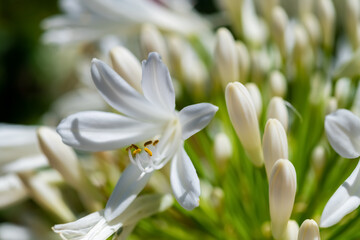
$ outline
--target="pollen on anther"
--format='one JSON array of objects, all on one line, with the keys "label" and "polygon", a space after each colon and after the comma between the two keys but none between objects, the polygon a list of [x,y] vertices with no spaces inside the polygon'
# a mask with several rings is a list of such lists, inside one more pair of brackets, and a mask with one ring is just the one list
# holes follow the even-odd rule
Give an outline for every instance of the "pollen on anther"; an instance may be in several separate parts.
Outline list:
[{"label": "pollen on anther", "polygon": [[134,155],[136,155],[136,154],[141,152],[141,149],[139,148],[135,150],[131,153]]},{"label": "pollen on anther", "polygon": [[150,155],[148,156],[152,156],[152,151],[149,149],[145,147],[144,150],[145,151]]},{"label": "pollen on anther", "polygon": [[153,146],[156,146],[159,141],[160,140],[156,140],[153,142]]},{"label": "pollen on anther", "polygon": [[146,147],[146,146],[151,144],[153,142],[150,140],[144,143],[144,147]]},{"label": "pollen on anther", "polygon": [[133,144],[130,146],[136,149],[139,149],[139,147],[134,144]]}]

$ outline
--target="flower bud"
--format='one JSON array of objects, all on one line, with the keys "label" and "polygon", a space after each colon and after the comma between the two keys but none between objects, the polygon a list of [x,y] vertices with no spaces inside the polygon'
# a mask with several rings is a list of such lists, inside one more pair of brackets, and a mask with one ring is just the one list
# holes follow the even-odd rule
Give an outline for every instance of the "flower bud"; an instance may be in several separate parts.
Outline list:
[{"label": "flower bud", "polygon": [[285,103],[283,99],[279,97],[272,97],[268,106],[267,113],[267,119],[274,118],[280,121],[282,124],[285,130],[287,131],[288,127],[288,113],[286,108]]},{"label": "flower bud", "polygon": [[246,83],[245,86],[247,89],[250,95],[255,107],[258,119],[261,117],[262,109],[262,97],[259,89],[256,84],[251,82],[252,83]]},{"label": "flower bud", "polygon": [[330,49],[333,47],[335,30],[335,21],[336,15],[334,6],[332,1],[330,0],[319,0],[318,3],[318,15],[321,28],[323,36],[323,42],[324,46],[326,49]]},{"label": "flower bud", "polygon": [[311,162],[315,172],[316,176],[320,176],[323,170],[326,159],[326,151],[324,147],[320,145],[316,147],[315,147],[311,155]]},{"label": "flower bud", "polygon": [[260,133],[259,129],[257,116],[255,107],[250,95],[245,86],[238,82],[234,82],[227,85],[225,93],[227,107],[229,116],[233,126],[247,154],[255,166],[261,167],[263,163],[263,156],[261,144]]},{"label": "flower bud", "polygon": [[248,77],[250,65],[250,58],[248,50],[246,46],[243,42],[239,41],[236,41],[235,43],[237,52],[239,67],[238,65],[239,71],[239,81],[243,83],[246,82]]},{"label": "flower bud", "polygon": [[286,13],[282,7],[278,6],[277,6],[273,8],[272,13],[271,27],[272,29],[272,36],[275,42],[278,47],[282,57],[285,58],[287,53],[286,50],[285,38],[285,34],[286,28],[288,24],[288,17]]},{"label": "flower bud", "polygon": [[[48,171],[41,174],[34,175],[26,173],[19,173],[19,176],[23,183],[26,187],[33,200],[37,202],[39,205],[48,210],[60,218],[62,221],[67,222],[75,220],[76,218],[72,212],[68,207],[64,201],[59,190],[51,185],[49,181],[52,181],[53,175],[58,175],[56,171]],[[59,175],[57,178],[61,178]]]},{"label": "flower bud", "polygon": [[269,0],[267,1],[262,1],[260,2],[262,11],[266,21],[269,23],[271,22],[272,13],[274,12],[274,8],[276,8],[279,3],[279,0]]},{"label": "flower bud", "polygon": [[359,13],[360,5],[358,0],[346,0],[345,3],[346,14],[345,19],[346,28],[348,37],[354,50],[358,49],[359,43],[358,26],[360,25],[358,24],[359,18]]},{"label": "flower bud", "polygon": [[206,88],[208,76],[207,70],[203,62],[201,61],[196,53],[190,45],[184,47],[181,60],[181,75],[184,79],[189,92],[191,92],[193,96],[199,98],[203,97],[206,92]]},{"label": "flower bud", "polygon": [[276,70],[272,72],[271,73],[269,79],[270,89],[271,95],[272,97],[277,96],[282,98],[285,97],[287,90],[287,82],[283,74],[280,72]]},{"label": "flower bud", "polygon": [[351,80],[348,78],[340,78],[342,79],[338,79],[335,85],[334,95],[337,100],[338,106],[339,108],[343,108],[346,107],[351,90]]},{"label": "flower bud", "polygon": [[142,48],[143,54],[143,55],[146,59],[148,55],[151,52],[155,52],[159,53],[162,59],[165,63],[167,63],[168,57],[168,53],[165,41],[162,35],[158,29],[153,25],[149,24],[144,24],[142,27],[140,35],[140,43]]},{"label": "flower bud", "polygon": [[1,176],[0,177],[0,209],[8,207],[8,206],[21,201],[25,199],[28,195],[26,188],[24,186],[18,177],[14,174],[9,174]]},{"label": "flower bud", "polygon": [[309,48],[310,42],[309,44],[309,39],[308,35],[306,31],[302,25],[296,25],[294,29],[294,37],[295,39],[293,51],[293,57],[296,63],[303,65],[303,66],[307,64],[307,58],[311,52],[311,48]]},{"label": "flower bud", "polygon": [[320,235],[319,228],[317,224],[314,220],[310,219],[307,219],[302,223],[300,227],[298,236],[298,240],[320,240]]},{"label": "flower bud", "polygon": [[327,102],[325,111],[325,115],[327,115],[337,110],[338,108],[338,102],[336,98],[334,97],[330,97]]},{"label": "flower bud", "polygon": [[320,42],[321,38],[321,31],[320,24],[318,20],[312,13],[308,13],[303,17],[302,22],[307,33],[310,41],[314,49],[315,48],[316,48]]},{"label": "flower bud", "polygon": [[280,159],[288,159],[288,147],[287,138],[285,130],[282,125],[278,120],[274,119],[269,119],[266,124],[263,137],[263,149],[265,168],[269,180],[271,171],[276,161]]},{"label": "flower bud", "polygon": [[345,77],[352,78],[360,75],[360,67],[359,69],[360,63],[360,47],[351,57],[351,58],[345,61],[335,69],[334,74],[334,78],[340,78]]},{"label": "flower bud", "polygon": [[285,233],[282,238],[284,240],[297,240],[298,238],[299,226],[296,221],[292,220],[289,220],[287,224],[286,230]]},{"label": "flower bud", "polygon": [[215,159],[219,165],[219,166],[223,166],[226,162],[232,155],[232,146],[231,142],[229,138],[224,132],[220,132],[215,135],[214,144],[214,151]]},{"label": "flower bud", "polygon": [[48,159],[51,166],[60,173],[66,182],[77,190],[81,195],[83,200],[88,204],[90,209],[95,210],[101,209],[101,204],[96,202],[96,200],[100,201],[101,197],[97,190],[90,182],[85,175],[80,165],[74,150],[63,143],[61,137],[53,130],[47,127],[40,127],[37,132],[39,144],[42,150]]},{"label": "flower bud", "polygon": [[141,83],[142,75],[142,68],[140,63],[138,59],[127,49],[124,47],[121,46],[111,49],[110,53],[110,57],[112,62],[113,68],[125,81],[139,92],[142,93]]},{"label": "flower bud", "polygon": [[294,203],[296,191],[296,175],[295,168],[289,160],[283,159],[279,159],[275,164],[272,169],[270,178],[269,187],[269,197],[270,211],[272,234],[275,239],[280,239],[285,232],[289,220],[291,215]]},{"label": "flower bud", "polygon": [[214,60],[215,58],[215,65],[216,71],[221,82],[224,88],[228,82],[234,82],[239,80],[239,72],[237,52],[234,39],[229,30],[225,28],[221,28],[217,30],[216,38],[215,53]]}]

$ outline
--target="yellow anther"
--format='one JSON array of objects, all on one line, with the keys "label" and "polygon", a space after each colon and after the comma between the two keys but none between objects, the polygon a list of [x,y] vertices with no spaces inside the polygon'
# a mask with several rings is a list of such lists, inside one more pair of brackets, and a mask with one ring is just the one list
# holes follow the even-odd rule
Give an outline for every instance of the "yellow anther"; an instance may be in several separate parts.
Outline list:
[{"label": "yellow anther", "polygon": [[150,155],[148,156],[152,156],[152,151],[149,149],[145,147],[144,150]]},{"label": "yellow anther", "polygon": [[153,142],[151,140],[144,143],[144,145],[145,147]]},{"label": "yellow anther", "polygon": [[134,155],[136,155],[136,154],[141,152],[141,149],[139,148],[135,150],[131,153]]},{"label": "yellow anther", "polygon": [[157,146],[156,145],[159,141],[160,140],[156,140],[153,142],[153,146]]}]

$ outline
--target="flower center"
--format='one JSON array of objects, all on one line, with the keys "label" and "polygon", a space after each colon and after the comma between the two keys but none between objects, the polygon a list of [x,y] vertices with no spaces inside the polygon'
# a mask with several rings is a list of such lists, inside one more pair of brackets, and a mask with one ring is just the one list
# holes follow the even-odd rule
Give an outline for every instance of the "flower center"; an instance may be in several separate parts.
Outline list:
[{"label": "flower center", "polygon": [[146,172],[150,172],[160,167],[159,164],[160,163],[162,158],[158,152],[157,145],[159,142],[159,140],[150,140],[146,142],[145,141],[143,148],[141,148],[134,144],[130,145],[127,149],[129,157],[132,163],[138,166],[141,171]]}]

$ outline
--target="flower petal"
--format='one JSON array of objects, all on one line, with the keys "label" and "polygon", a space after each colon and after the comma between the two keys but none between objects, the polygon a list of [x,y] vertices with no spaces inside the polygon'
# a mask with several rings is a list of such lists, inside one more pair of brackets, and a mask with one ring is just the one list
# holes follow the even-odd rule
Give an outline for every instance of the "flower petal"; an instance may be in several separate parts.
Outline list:
[{"label": "flower petal", "polygon": [[179,118],[182,126],[182,136],[183,140],[185,140],[194,134],[201,130],[206,126],[207,126],[217,111],[218,107],[208,103],[199,103],[201,104],[196,104],[188,106],[182,109],[179,114]]},{"label": "flower petal", "polygon": [[122,116],[118,114],[93,111],[85,111],[87,112],[82,112],[71,115],[65,119],[58,125],[57,130],[61,136],[64,143],[78,149],[88,151],[100,151],[116,149],[130,145],[137,142],[150,139],[160,131],[160,125],[157,125],[149,123],[145,123]]},{"label": "flower petal", "polygon": [[91,72],[93,80],[96,86],[100,93],[107,102],[114,108],[120,112],[132,118],[136,119],[140,119],[144,121],[157,121],[163,118],[165,113],[157,106],[145,99],[143,95],[142,95],[132,87],[123,79],[111,68],[108,65],[101,61],[93,58],[92,63]]},{"label": "flower petal", "polygon": [[148,55],[148,60],[144,60],[142,63],[142,70],[143,68],[142,77],[142,89],[145,97],[152,103],[157,106],[161,106],[161,108],[168,112],[173,112],[175,108],[175,94],[171,78],[168,69],[165,64],[161,60],[161,56],[157,53],[153,52]]},{"label": "flower petal", "polygon": [[109,224],[104,217],[103,209],[102,211],[95,212],[84,217],[76,221],[64,224],[60,224],[53,226],[52,230],[60,235],[62,239],[77,240],[84,239],[91,240],[106,239],[119,229],[123,225],[120,221],[114,224]]},{"label": "flower petal", "polygon": [[339,222],[343,217],[351,212],[357,208],[360,204],[360,160],[358,165],[349,177],[337,190],[330,199],[326,205],[323,211],[320,222],[320,227],[326,228],[331,226]]},{"label": "flower petal", "polygon": [[152,173],[142,173],[136,165],[132,164],[128,166],[122,174],[116,185],[114,190],[109,199],[107,203],[104,211],[104,215],[107,221],[109,222],[113,220],[119,216],[134,200],[138,194],[144,187],[148,181]]},{"label": "flower petal", "polygon": [[340,109],[335,112],[331,114],[326,116],[325,122],[325,126],[327,137],[331,145],[338,154],[345,158],[356,158],[360,156],[360,119],[350,111],[345,109]]},{"label": "flower petal", "polygon": [[170,178],[174,196],[182,207],[188,210],[191,210],[199,205],[200,187],[200,182],[195,169],[189,157],[185,151],[183,147],[181,147],[176,155],[172,161],[171,166],[171,174]]}]

